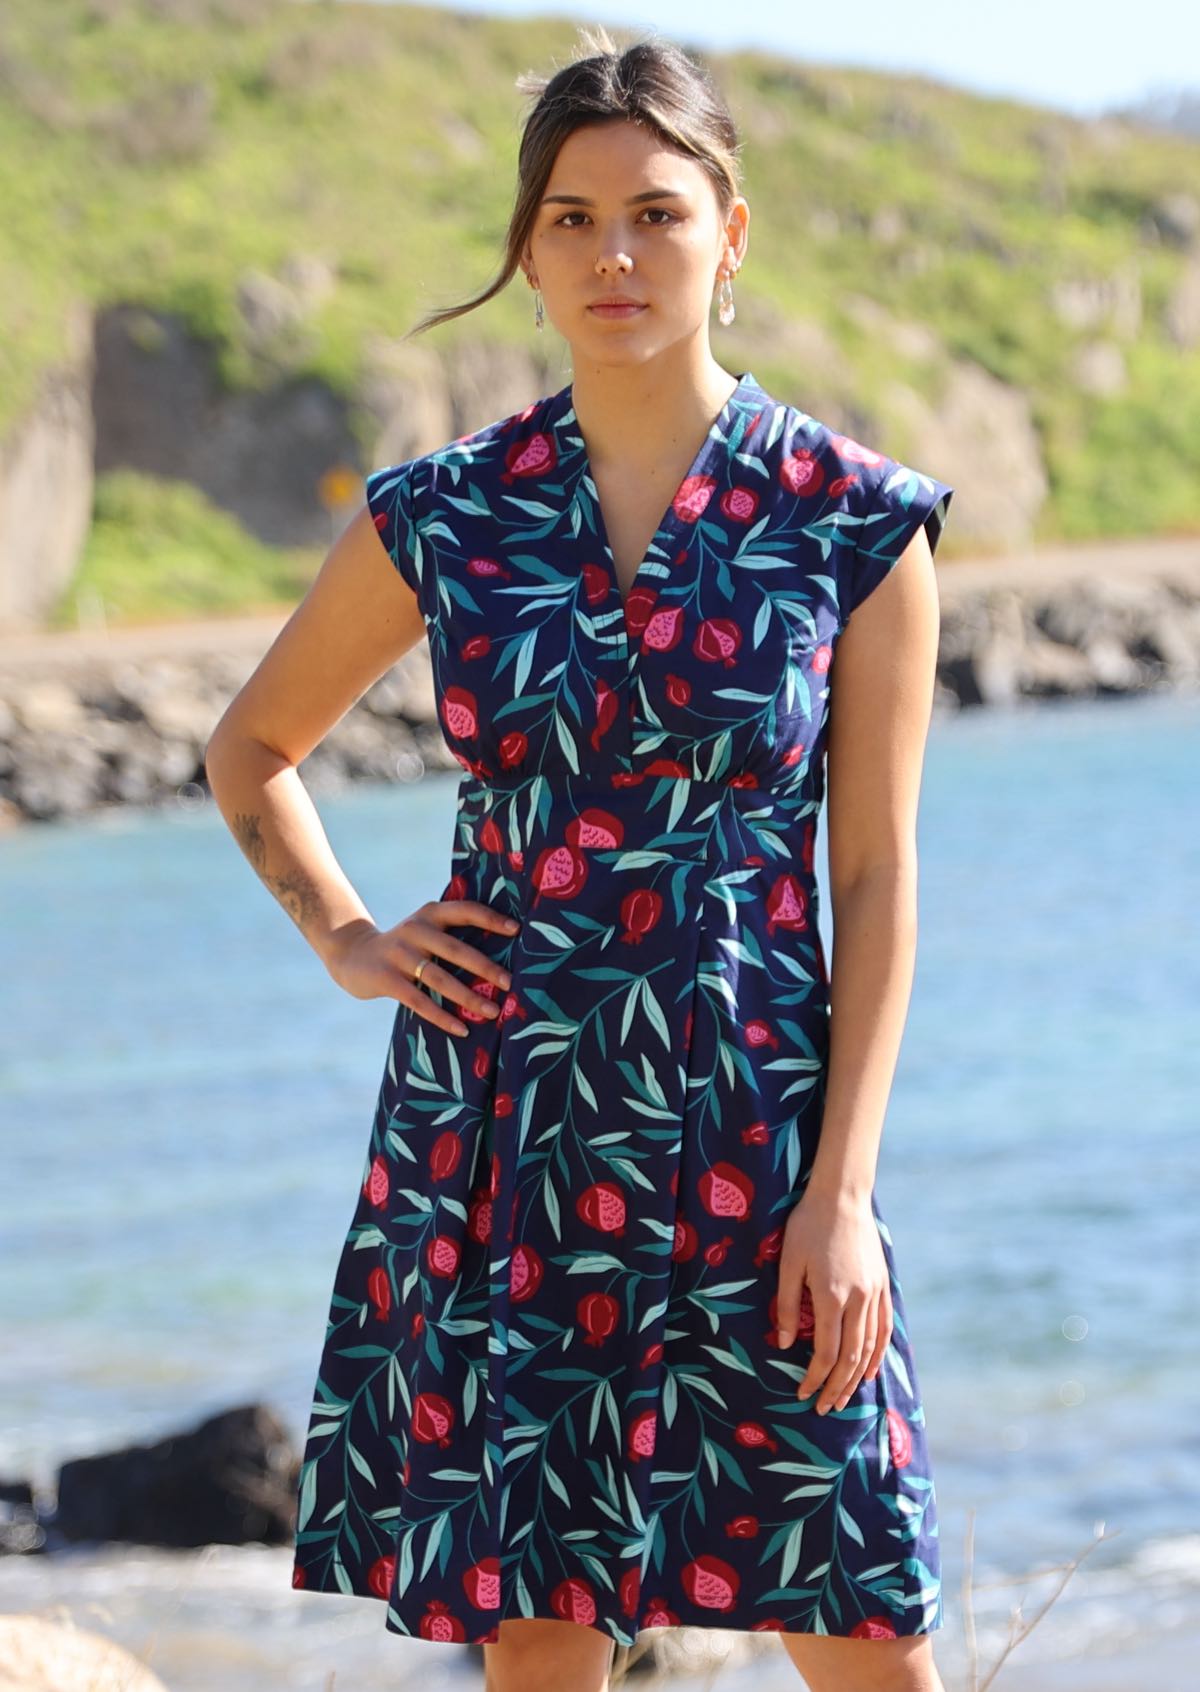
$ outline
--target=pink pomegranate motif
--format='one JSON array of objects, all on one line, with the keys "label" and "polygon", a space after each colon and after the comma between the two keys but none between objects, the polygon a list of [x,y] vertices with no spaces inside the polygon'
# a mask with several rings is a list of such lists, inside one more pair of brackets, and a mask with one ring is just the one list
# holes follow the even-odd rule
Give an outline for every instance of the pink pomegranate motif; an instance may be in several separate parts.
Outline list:
[{"label": "pink pomegranate motif", "polygon": [[[513,1302],[523,1302],[533,1298],[541,1287],[544,1276],[544,1263],[536,1249],[527,1243],[522,1243],[513,1251],[510,1261],[510,1295]],[[510,1227],[509,1238],[512,1232]]]},{"label": "pink pomegranate motif", "polygon": [[643,651],[667,652],[676,647],[682,638],[684,625],[684,614],[681,607],[674,606],[657,609],[645,624],[641,634]]},{"label": "pink pomegranate motif", "polygon": [[802,931],[808,927],[808,896],[803,886],[796,876],[789,872],[778,875],[772,886],[767,899],[767,933],[773,936],[778,926],[794,931]]},{"label": "pink pomegranate motif", "polygon": [[889,1406],[886,1419],[890,1452],[893,1465],[898,1468],[907,1466],[911,1460],[913,1447],[911,1429],[900,1413]]},{"label": "pink pomegranate motif", "polygon": [[608,596],[611,584],[609,572],[603,565],[593,562],[584,562],[580,569],[586,600],[591,607],[602,604]]},{"label": "pink pomegranate motif", "polygon": [[374,1307],[374,1315],[377,1320],[386,1321],[391,1308],[391,1286],[386,1270],[379,1265],[371,1270],[367,1280],[367,1288],[368,1298]]},{"label": "pink pomegranate motif", "polygon": [[636,1565],[632,1565],[622,1576],[618,1584],[618,1593],[623,1613],[631,1617],[636,1613],[641,1583],[641,1569]]},{"label": "pink pomegranate motif", "polygon": [[522,439],[519,438],[510,444],[505,456],[506,470],[499,476],[502,483],[509,484],[516,480],[542,476],[554,468],[557,461],[557,455],[553,438],[548,432],[538,431]]},{"label": "pink pomegranate motif", "polygon": [[396,1557],[392,1555],[384,1555],[375,1560],[368,1571],[368,1587],[373,1594],[382,1598],[389,1598],[396,1565]]},{"label": "pink pomegranate motif", "polygon": [[581,1625],[590,1625],[596,1621],[597,1608],[591,1584],[580,1577],[574,1576],[561,1581],[550,1594],[550,1606],[556,1616]]},{"label": "pink pomegranate motif", "polygon": [[827,643],[823,643],[814,650],[812,661],[812,669],[815,674],[822,675],[826,674],[829,670],[832,657],[832,647]]},{"label": "pink pomegranate motif", "polygon": [[576,1316],[579,1325],[584,1331],[586,1344],[598,1347],[616,1330],[619,1316],[619,1306],[614,1296],[601,1292],[592,1292],[584,1295],[577,1301]]},{"label": "pink pomegranate motif", "polygon": [[778,1442],[768,1434],[765,1428],[759,1423],[746,1421],[737,1424],[735,1431],[735,1441],[746,1448],[764,1448],[774,1453],[778,1448]]},{"label": "pink pomegranate motif", "polygon": [[720,1160],[698,1178],[697,1189],[706,1210],[713,1216],[738,1220],[744,1220],[748,1214],[755,1190],[753,1181],[742,1171],[728,1161]]},{"label": "pink pomegranate motif", "polygon": [[426,1610],[418,1625],[418,1634],[423,1639],[436,1642],[465,1642],[466,1636],[465,1628],[461,1620],[452,1614],[446,1602],[440,1599],[432,1598],[427,1601]]},{"label": "pink pomegranate motif", "polygon": [[604,1181],[591,1184],[580,1193],[576,1201],[576,1211],[581,1220],[600,1231],[613,1234],[617,1238],[623,1237],[625,1231],[626,1207],[624,1195],[614,1182]]},{"label": "pink pomegranate motif", "polygon": [[718,1266],[724,1262],[728,1248],[733,1242],[732,1236],[725,1235],[720,1241],[711,1244],[705,1248],[704,1255],[705,1261],[711,1266]]},{"label": "pink pomegranate motif", "polygon": [[528,748],[528,738],[522,731],[512,730],[502,736],[499,743],[501,769],[508,770],[519,765],[526,756]]},{"label": "pink pomegranate motif", "polygon": [[825,481],[825,472],[816,455],[810,449],[803,449],[784,458],[781,463],[779,473],[780,482],[788,491],[799,496],[811,497],[820,491]]},{"label": "pink pomegranate motif", "polygon": [[742,631],[733,619],[721,617],[710,617],[703,620],[698,624],[691,651],[704,662],[720,662],[727,668],[734,668],[735,656],[742,644]]},{"label": "pink pomegranate motif", "polygon": [[577,817],[570,820],[564,832],[568,844],[582,848],[609,849],[620,846],[624,839],[624,825],[615,815],[599,807],[589,806]]},{"label": "pink pomegranate motif", "polygon": [[832,480],[828,485],[827,494],[829,498],[838,498],[850,488],[858,484],[861,479],[856,473],[847,473]]},{"label": "pink pomegranate motif", "polygon": [[666,685],[665,690],[668,701],[673,705],[679,707],[685,706],[690,702],[692,691],[690,683],[685,678],[670,671],[666,678]]},{"label": "pink pomegranate motif", "polygon": [[[469,1002],[465,1004],[455,1001],[453,1008],[456,1014],[463,1020],[469,1023],[484,1023],[491,1025],[496,1019],[487,1016],[481,1006],[478,1010]],[[502,991],[494,982],[477,978],[470,983],[472,991],[482,999],[488,999],[494,1001],[501,996]]]},{"label": "pink pomegranate motif", "polygon": [[491,649],[491,641],[487,635],[476,635],[462,644],[461,651],[464,660],[470,661],[487,656]]},{"label": "pink pomegranate motif", "polygon": [[442,1449],[450,1444],[450,1435],[455,1423],[455,1410],[451,1401],[442,1395],[422,1391],[414,1398],[411,1422],[412,1436],[422,1444],[436,1444]]},{"label": "pink pomegranate motif", "polygon": [[770,1261],[777,1261],[781,1255],[784,1232],[784,1228],[781,1224],[763,1237],[753,1260],[754,1266],[758,1267]]},{"label": "pink pomegranate motif", "polygon": [[759,1522],[757,1517],[753,1515],[743,1515],[734,1518],[725,1524],[726,1535],[731,1538],[749,1539],[757,1536],[759,1531]]},{"label": "pink pomegranate motif", "polygon": [[657,589],[644,586],[636,586],[625,597],[624,610],[627,631],[635,637],[640,636],[654,612],[659,596]]},{"label": "pink pomegranate motif", "polygon": [[512,579],[511,572],[496,559],[486,556],[469,558],[466,568],[469,575],[481,579],[496,578],[508,581]]},{"label": "pink pomegranate motif", "polygon": [[449,734],[458,738],[474,738],[478,729],[478,709],[476,696],[469,690],[452,683],[446,688],[440,707],[442,721]]},{"label": "pink pomegranate motif", "polygon": [[741,1134],[742,1143],[749,1145],[763,1145],[769,1143],[769,1130],[765,1121],[758,1121],[744,1129]]},{"label": "pink pomegranate motif", "polygon": [[377,1208],[384,1206],[387,1201],[389,1186],[388,1165],[382,1155],[376,1155],[372,1161],[367,1179],[364,1183],[364,1193],[371,1205]]},{"label": "pink pomegranate motif", "polygon": [[861,1618],[851,1630],[848,1637],[855,1638],[884,1639],[897,1637],[893,1624],[885,1616],[874,1616]]},{"label": "pink pomegranate motif", "polygon": [[768,1025],[760,1019],[754,1019],[747,1023],[745,1030],[747,1045],[753,1048],[768,1046],[775,1050],[779,1049],[780,1043],[778,1036],[773,1033]]},{"label": "pink pomegranate motif", "polygon": [[492,1215],[492,1200],[483,1192],[475,1195],[468,1210],[467,1230],[469,1237],[479,1243],[487,1243],[491,1238]]},{"label": "pink pomegranate motif", "polygon": [[535,899],[545,896],[564,900],[576,898],[587,879],[588,867],[586,856],[575,847],[565,844],[543,849],[535,863],[532,880],[536,890]]},{"label": "pink pomegranate motif", "polygon": [[499,853],[505,849],[504,839],[494,817],[488,815],[478,832],[478,841],[482,851]]},{"label": "pink pomegranate motif", "polygon": [[672,510],[682,522],[693,523],[702,516],[710,501],[717,484],[716,478],[706,474],[695,474],[685,478],[679,487],[672,502]]},{"label": "pink pomegranate motif", "polygon": [[453,1278],[458,1272],[461,1253],[458,1241],[447,1234],[438,1234],[430,1238],[427,1244],[425,1254],[427,1266],[432,1274],[441,1278]]},{"label": "pink pomegranate motif", "polygon": [[461,1160],[462,1146],[458,1134],[452,1130],[445,1130],[435,1141],[430,1153],[429,1165],[432,1178],[435,1182],[447,1179],[456,1171]]},{"label": "pink pomegranate motif", "polygon": [[652,1456],[654,1451],[656,1438],[656,1410],[646,1409],[638,1414],[629,1426],[628,1433],[627,1455],[632,1461]]},{"label": "pink pomegranate motif", "polygon": [[742,523],[749,523],[753,520],[760,503],[760,495],[746,486],[738,485],[725,490],[717,506],[723,516],[732,521]]},{"label": "pink pomegranate motif", "polygon": [[662,895],[651,889],[634,889],[624,896],[620,905],[620,919],[625,928],[620,937],[623,943],[638,944],[659,922],[663,907]]},{"label": "pink pomegranate motif", "polygon": [[640,1625],[641,1628],[660,1627],[674,1627],[680,1625],[679,1615],[670,1609],[664,1596],[660,1595],[648,1600],[648,1608],[644,1611]]},{"label": "pink pomegranate motif", "polygon": [[476,1608],[486,1610],[499,1608],[501,1596],[500,1587],[500,1565],[498,1557],[488,1556],[479,1560],[465,1570],[462,1577],[464,1589],[469,1600]]},{"label": "pink pomegranate motif", "polygon": [[707,1553],[685,1564],[680,1575],[682,1587],[689,1600],[700,1607],[723,1611],[733,1609],[741,1578],[730,1564],[721,1559]]},{"label": "pink pomegranate motif", "polygon": [[595,690],[596,724],[589,737],[592,750],[599,750],[603,735],[607,733],[616,719],[620,703],[618,695],[603,679],[598,679]]},{"label": "pink pomegranate motif", "polygon": [[675,1219],[674,1240],[671,1256],[674,1261],[686,1262],[694,1256],[698,1248],[698,1233],[693,1224],[677,1214]]},{"label": "pink pomegranate motif", "polygon": [[871,466],[879,465],[885,461],[883,455],[845,435],[831,434],[829,443],[838,456],[851,462]]}]

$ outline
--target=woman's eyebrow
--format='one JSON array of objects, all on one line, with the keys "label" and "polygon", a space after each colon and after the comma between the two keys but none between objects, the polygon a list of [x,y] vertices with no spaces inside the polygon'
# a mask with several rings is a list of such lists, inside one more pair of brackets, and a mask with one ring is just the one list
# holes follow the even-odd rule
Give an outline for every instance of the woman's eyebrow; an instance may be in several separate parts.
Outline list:
[{"label": "woman's eyebrow", "polygon": [[[624,202],[629,205],[662,198],[685,198],[683,191],[663,188],[657,188],[641,192],[630,197]],[[546,195],[540,203],[544,205],[554,203],[592,205],[594,201],[584,196],[565,194]]]}]

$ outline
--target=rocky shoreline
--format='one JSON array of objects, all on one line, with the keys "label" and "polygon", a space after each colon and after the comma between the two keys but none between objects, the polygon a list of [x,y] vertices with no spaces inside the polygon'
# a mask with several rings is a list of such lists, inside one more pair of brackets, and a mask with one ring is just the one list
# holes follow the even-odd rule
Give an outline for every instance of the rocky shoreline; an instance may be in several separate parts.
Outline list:
[{"label": "rocky shoreline", "polygon": [[[69,819],[118,805],[201,805],[208,799],[203,750],[220,715],[287,618],[279,616],[76,633],[12,635],[0,639],[0,826]],[[943,711],[1073,697],[1200,691],[1200,539],[1184,538],[1043,551],[1027,558],[956,562],[938,566],[941,624],[935,709]],[[372,687],[300,767],[304,781],[316,796],[358,780],[414,781],[430,770],[458,770],[438,727],[427,644],[423,642]]]}]

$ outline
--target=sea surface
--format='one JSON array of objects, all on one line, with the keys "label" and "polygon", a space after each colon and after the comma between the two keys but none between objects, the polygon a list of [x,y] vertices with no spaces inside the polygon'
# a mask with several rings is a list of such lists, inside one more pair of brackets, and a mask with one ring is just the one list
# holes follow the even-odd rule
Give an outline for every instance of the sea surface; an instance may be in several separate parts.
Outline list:
[{"label": "sea surface", "polygon": [[[987,709],[934,718],[921,792],[918,956],[912,1002],[883,1134],[876,1193],[894,1241],[921,1381],[941,1519],[946,1618],[936,1649],[948,1692],[968,1692],[967,1586],[981,1672],[1067,1583],[994,1682],[998,1689],[1185,1692],[1200,1650],[1200,1227],[1200,698],[1160,696]],[[189,797],[171,811],[116,810],[79,824],[29,827],[0,840],[0,1357],[0,1474],[50,1488],[64,1458],[165,1435],[235,1402],[267,1400],[302,1438],[337,1256],[355,1205],[395,1001],[357,1001],[339,989],[242,857],[214,804]],[[338,1692],[482,1686],[477,1653],[386,1634],[381,1602],[291,1591],[288,1549],[216,1547],[186,1555],[122,1548],[0,1560],[0,1611],[51,1609],[120,1639],[148,1658],[174,1692]],[[441,889],[451,843],[457,774],[315,797],[333,849],[380,926],[393,925]],[[748,1667],[734,1656],[711,1683],[721,1692],[777,1692],[800,1683],[782,1656]]]}]

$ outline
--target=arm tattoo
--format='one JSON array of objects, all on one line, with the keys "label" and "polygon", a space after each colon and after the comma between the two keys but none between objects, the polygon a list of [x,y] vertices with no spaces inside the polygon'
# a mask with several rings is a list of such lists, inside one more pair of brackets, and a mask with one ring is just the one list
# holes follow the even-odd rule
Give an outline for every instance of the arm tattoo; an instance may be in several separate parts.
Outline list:
[{"label": "arm tattoo", "polygon": [[319,913],[320,905],[319,894],[315,883],[303,871],[296,869],[285,875],[271,876],[266,869],[266,844],[262,834],[259,817],[251,813],[237,813],[234,818],[233,833],[242,851],[260,878],[300,928],[304,930],[308,922]]}]

